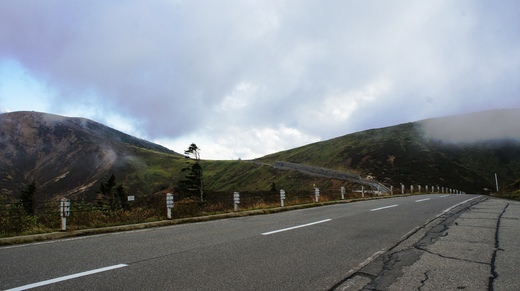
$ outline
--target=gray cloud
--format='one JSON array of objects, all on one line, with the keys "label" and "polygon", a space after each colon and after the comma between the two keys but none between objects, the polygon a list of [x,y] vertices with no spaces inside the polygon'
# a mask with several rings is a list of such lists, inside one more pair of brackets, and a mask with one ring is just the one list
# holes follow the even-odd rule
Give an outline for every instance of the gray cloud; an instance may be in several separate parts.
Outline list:
[{"label": "gray cloud", "polygon": [[[520,107],[517,93],[520,88],[520,23],[517,15],[520,5],[516,0],[493,3],[466,1],[436,1],[426,2],[404,1],[164,1],[85,1],[0,1],[0,59],[14,59],[36,77],[58,92],[52,101],[53,112],[62,112],[80,104],[95,108],[98,120],[114,114],[135,122],[142,137],[151,139],[204,138],[223,147],[234,147],[225,140],[232,140],[241,147],[232,151],[251,157],[321,139],[326,139],[359,130],[427,118],[495,108]],[[281,141],[262,149],[262,145],[277,139]]]},{"label": "gray cloud", "polygon": [[420,121],[426,138],[435,139],[451,143],[470,143],[488,140],[494,140],[511,139],[520,140],[520,109],[511,109],[507,110],[497,110],[481,112],[442,118],[429,119]]}]

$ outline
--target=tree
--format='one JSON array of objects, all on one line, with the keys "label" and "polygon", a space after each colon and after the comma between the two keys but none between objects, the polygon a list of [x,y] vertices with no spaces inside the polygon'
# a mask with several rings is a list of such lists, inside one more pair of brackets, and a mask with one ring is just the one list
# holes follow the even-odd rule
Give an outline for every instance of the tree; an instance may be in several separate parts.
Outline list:
[{"label": "tree", "polygon": [[126,190],[124,188],[123,184],[119,184],[116,188],[117,183],[116,182],[116,178],[113,173],[110,178],[105,183],[101,183],[100,187],[100,191],[103,196],[109,200],[110,208],[112,210],[116,210],[122,208],[126,210],[128,207]]},{"label": "tree", "polygon": [[201,202],[204,202],[203,177],[202,172],[202,168],[199,163],[200,159],[200,150],[195,143],[192,143],[186,151],[185,149],[186,158],[191,158],[192,155],[195,160],[195,163],[187,162],[188,166],[182,169],[182,172],[187,172],[187,173],[184,179],[179,181],[178,188],[180,191],[195,195],[200,195]]},{"label": "tree", "polygon": [[24,210],[27,215],[34,215],[35,213],[35,204],[34,197],[36,190],[36,185],[34,180],[32,183],[27,185],[25,189],[21,191],[20,200]]},{"label": "tree", "polygon": [[200,160],[200,156],[199,152],[200,150],[195,143],[192,143],[186,151],[185,149],[185,154],[190,155],[194,155],[195,160],[198,162]]},{"label": "tree", "polygon": [[119,184],[116,189],[116,197],[118,198],[121,208],[125,210],[129,210],[129,207],[127,194],[123,184]]}]

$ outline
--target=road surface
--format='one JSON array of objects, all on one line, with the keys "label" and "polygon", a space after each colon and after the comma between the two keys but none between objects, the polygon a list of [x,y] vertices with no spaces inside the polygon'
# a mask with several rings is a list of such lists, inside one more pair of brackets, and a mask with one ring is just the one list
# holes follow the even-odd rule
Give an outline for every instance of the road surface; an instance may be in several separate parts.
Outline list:
[{"label": "road surface", "polygon": [[210,290],[274,290],[328,290],[384,252],[390,249],[423,225],[454,206],[470,199],[480,199],[475,195],[451,195],[431,194],[333,205],[264,215],[243,217],[149,229],[66,239],[5,247],[0,247],[0,289],[22,290],[32,288],[36,290]]}]

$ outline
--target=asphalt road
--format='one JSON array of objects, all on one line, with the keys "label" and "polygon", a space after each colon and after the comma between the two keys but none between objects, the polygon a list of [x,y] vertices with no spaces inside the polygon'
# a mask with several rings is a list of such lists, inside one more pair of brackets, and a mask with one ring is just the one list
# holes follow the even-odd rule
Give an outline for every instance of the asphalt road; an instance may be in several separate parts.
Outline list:
[{"label": "asphalt road", "polygon": [[453,206],[476,196],[472,195],[422,195],[335,205],[256,216],[252,216],[134,231],[66,239],[0,248],[0,290],[15,288],[42,290],[251,290],[263,289],[290,290],[328,290],[371,259],[399,243],[411,232]]}]

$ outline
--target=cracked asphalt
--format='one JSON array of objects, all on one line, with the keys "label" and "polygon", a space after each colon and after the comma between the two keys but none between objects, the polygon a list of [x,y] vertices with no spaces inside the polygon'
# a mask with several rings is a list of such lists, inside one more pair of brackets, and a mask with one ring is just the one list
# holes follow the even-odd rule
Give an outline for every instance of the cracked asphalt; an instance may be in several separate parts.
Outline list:
[{"label": "cracked asphalt", "polygon": [[335,290],[520,290],[520,277],[518,273],[520,266],[520,241],[517,235],[520,231],[520,202],[485,197],[481,197],[451,210],[424,225],[391,249],[378,257],[342,282]]}]

